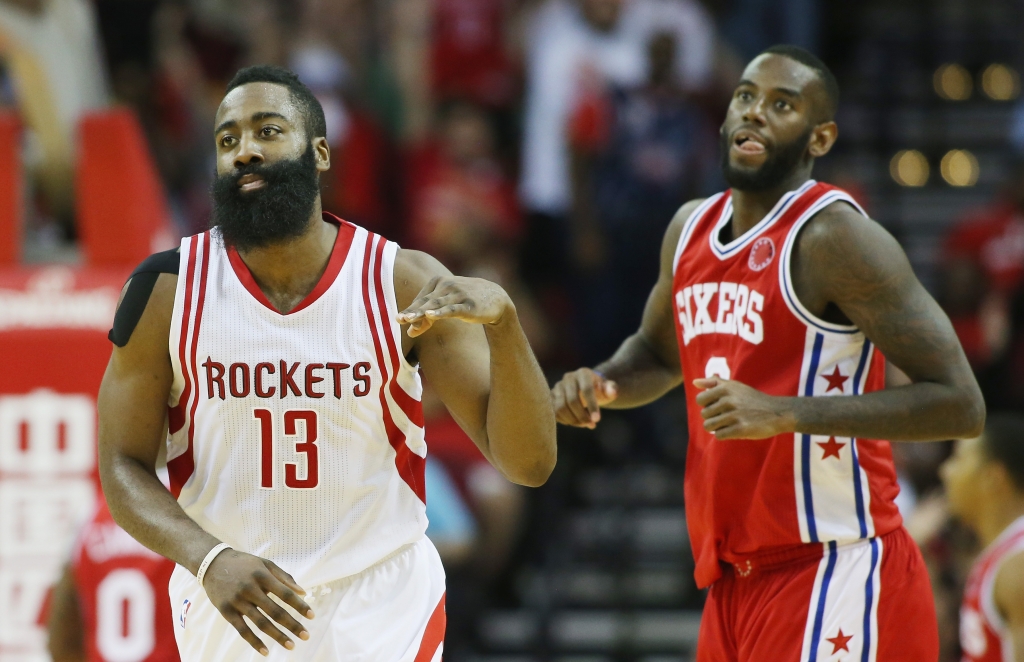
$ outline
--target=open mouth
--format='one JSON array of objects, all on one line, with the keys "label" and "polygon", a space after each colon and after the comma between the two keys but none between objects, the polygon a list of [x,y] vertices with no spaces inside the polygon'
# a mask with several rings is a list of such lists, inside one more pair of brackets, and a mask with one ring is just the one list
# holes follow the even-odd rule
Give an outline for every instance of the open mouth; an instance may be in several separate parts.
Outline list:
[{"label": "open mouth", "polygon": [[742,131],[737,133],[734,139],[734,146],[740,151],[747,154],[760,154],[765,152],[766,148],[760,137],[753,133],[748,131]]},{"label": "open mouth", "polygon": [[250,191],[262,188],[266,186],[266,182],[260,175],[248,174],[238,178],[238,186],[241,191]]}]

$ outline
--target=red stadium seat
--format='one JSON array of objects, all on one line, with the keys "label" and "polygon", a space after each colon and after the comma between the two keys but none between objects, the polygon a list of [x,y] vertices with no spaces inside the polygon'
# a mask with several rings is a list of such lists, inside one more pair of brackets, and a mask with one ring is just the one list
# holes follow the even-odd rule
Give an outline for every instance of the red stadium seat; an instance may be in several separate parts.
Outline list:
[{"label": "red stadium seat", "polygon": [[83,252],[90,266],[133,266],[153,252],[170,247],[168,204],[139,122],[129,109],[114,109],[85,116],[80,123],[81,140],[77,168],[77,218]]}]

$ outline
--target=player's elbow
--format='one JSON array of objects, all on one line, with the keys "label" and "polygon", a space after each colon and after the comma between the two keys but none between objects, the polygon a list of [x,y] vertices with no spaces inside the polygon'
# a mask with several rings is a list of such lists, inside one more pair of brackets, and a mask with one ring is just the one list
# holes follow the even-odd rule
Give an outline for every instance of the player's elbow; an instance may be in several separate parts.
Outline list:
[{"label": "player's elbow", "polygon": [[554,470],[557,455],[554,447],[539,454],[525,462],[521,462],[514,470],[507,473],[507,478],[514,483],[528,487],[539,487],[545,484]]},{"label": "player's elbow", "polygon": [[981,436],[984,429],[987,414],[985,402],[979,388],[975,385],[963,396],[962,415],[962,424],[964,431],[956,438],[975,438]]}]

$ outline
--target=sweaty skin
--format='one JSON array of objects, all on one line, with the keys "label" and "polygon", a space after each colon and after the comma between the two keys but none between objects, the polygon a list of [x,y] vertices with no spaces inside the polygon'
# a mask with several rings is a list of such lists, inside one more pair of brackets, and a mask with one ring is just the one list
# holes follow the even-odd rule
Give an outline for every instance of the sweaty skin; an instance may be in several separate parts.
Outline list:
[{"label": "sweaty skin", "polygon": [[[714,378],[693,380],[704,391],[697,396],[705,428],[719,439],[760,439],[791,432],[904,441],[921,441],[978,436],[986,413],[981,393],[948,318],[915,277],[903,251],[890,233],[846,204],[838,201],[819,212],[798,234],[793,261],[795,288],[800,301],[815,315],[829,321],[856,325],[912,383],[863,395],[835,398],[769,396],[739,381]],[[779,186],[765,191],[733,190],[733,239],[743,235],[770,211],[783,194],[809,180],[814,159],[829,152],[839,133],[830,117],[825,89],[814,70],[782,55],[761,55],[749,64],[735,92],[721,131],[730,137],[728,157],[732,168],[755,171],[764,164],[773,146],[789,144],[810,130],[805,158]],[[552,390],[558,420],[563,424],[593,428],[600,419],[600,408],[632,408],[651,402],[682,382],[672,303],[672,262],[682,226],[701,200],[686,203],[671,221],[662,244],[660,276],[648,299],[639,330],[625,341],[611,358],[593,369],[583,368],[566,374]]]},{"label": "sweaty skin", "polygon": [[[510,481],[531,486],[543,485],[553,469],[556,457],[555,422],[546,381],[520,328],[514,305],[502,288],[485,280],[454,277],[438,261],[421,252],[401,250],[396,257],[394,278],[401,323],[411,323],[411,333],[403,335],[403,351],[423,369],[451,413],[497,469]],[[165,442],[166,407],[173,377],[168,345],[177,275],[161,274],[129,343],[114,349],[101,386],[98,405],[100,417],[99,444],[100,474],[109,506],[118,524],[144,545],[195,573],[207,553],[220,542],[190,519],[155,475],[158,451]],[[250,83],[231,90],[217,112],[218,175],[248,164],[298,157],[312,141],[319,172],[329,169],[330,155],[325,138],[307,138],[302,116],[285,87],[267,83]],[[206,574],[204,586],[211,601],[252,647],[266,656],[270,651],[243,620],[243,615],[286,649],[296,645],[280,627],[303,639],[310,637],[304,626],[268,595],[272,593],[308,619],[315,615],[302,598],[304,591],[287,572],[270,561],[233,549],[218,555]],[[304,299],[325,271],[338,229],[322,220],[319,198],[306,232],[292,241],[239,253],[266,297],[279,311],[288,312]],[[238,184],[247,190],[262,186],[251,177]]]}]

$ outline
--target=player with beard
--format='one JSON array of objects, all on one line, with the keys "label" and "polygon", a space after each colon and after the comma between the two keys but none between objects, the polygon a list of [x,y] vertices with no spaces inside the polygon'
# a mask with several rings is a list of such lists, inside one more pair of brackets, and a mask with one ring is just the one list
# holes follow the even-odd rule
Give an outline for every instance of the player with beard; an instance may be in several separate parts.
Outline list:
[{"label": "player with beard", "polygon": [[[684,490],[697,586],[710,588],[702,619],[697,655],[698,662],[808,661],[831,660],[934,662],[938,654],[937,624],[927,572],[893,502],[898,490],[889,441],[922,441],[977,436],[986,415],[980,392],[948,319],[916,279],[900,246],[844,191],[810,179],[814,160],[827,154],[837,138],[838,83],[820,59],[797,47],[777,46],[751,60],[736,87],[722,127],[723,169],[730,190],[683,206],[672,221],[663,241],[661,274],[648,299],[640,328],[604,364],[568,373],[552,390],[559,422],[592,429],[602,417],[599,409],[641,407],[684,382],[690,431]],[[885,389],[886,358],[908,375],[910,384]]]},{"label": "player with beard", "polygon": [[[121,526],[144,545],[178,563],[169,585],[177,644],[183,660],[349,660],[421,662],[440,659],[445,626],[443,568],[425,532],[423,420],[419,371],[426,373],[446,406],[492,464],[512,482],[533,486],[544,483],[555,465],[555,422],[548,388],[504,290],[489,281],[454,276],[429,255],[407,250],[321,210],[318,177],[331,166],[323,111],[311,92],[289,71],[260,65],[240,71],[231,82],[216,115],[217,172],[212,229],[182,240],[180,249],[148,258],[127,283],[110,333],[115,346],[100,391],[100,473],[111,512]],[[166,456],[171,491],[156,478],[158,458]]]}]

